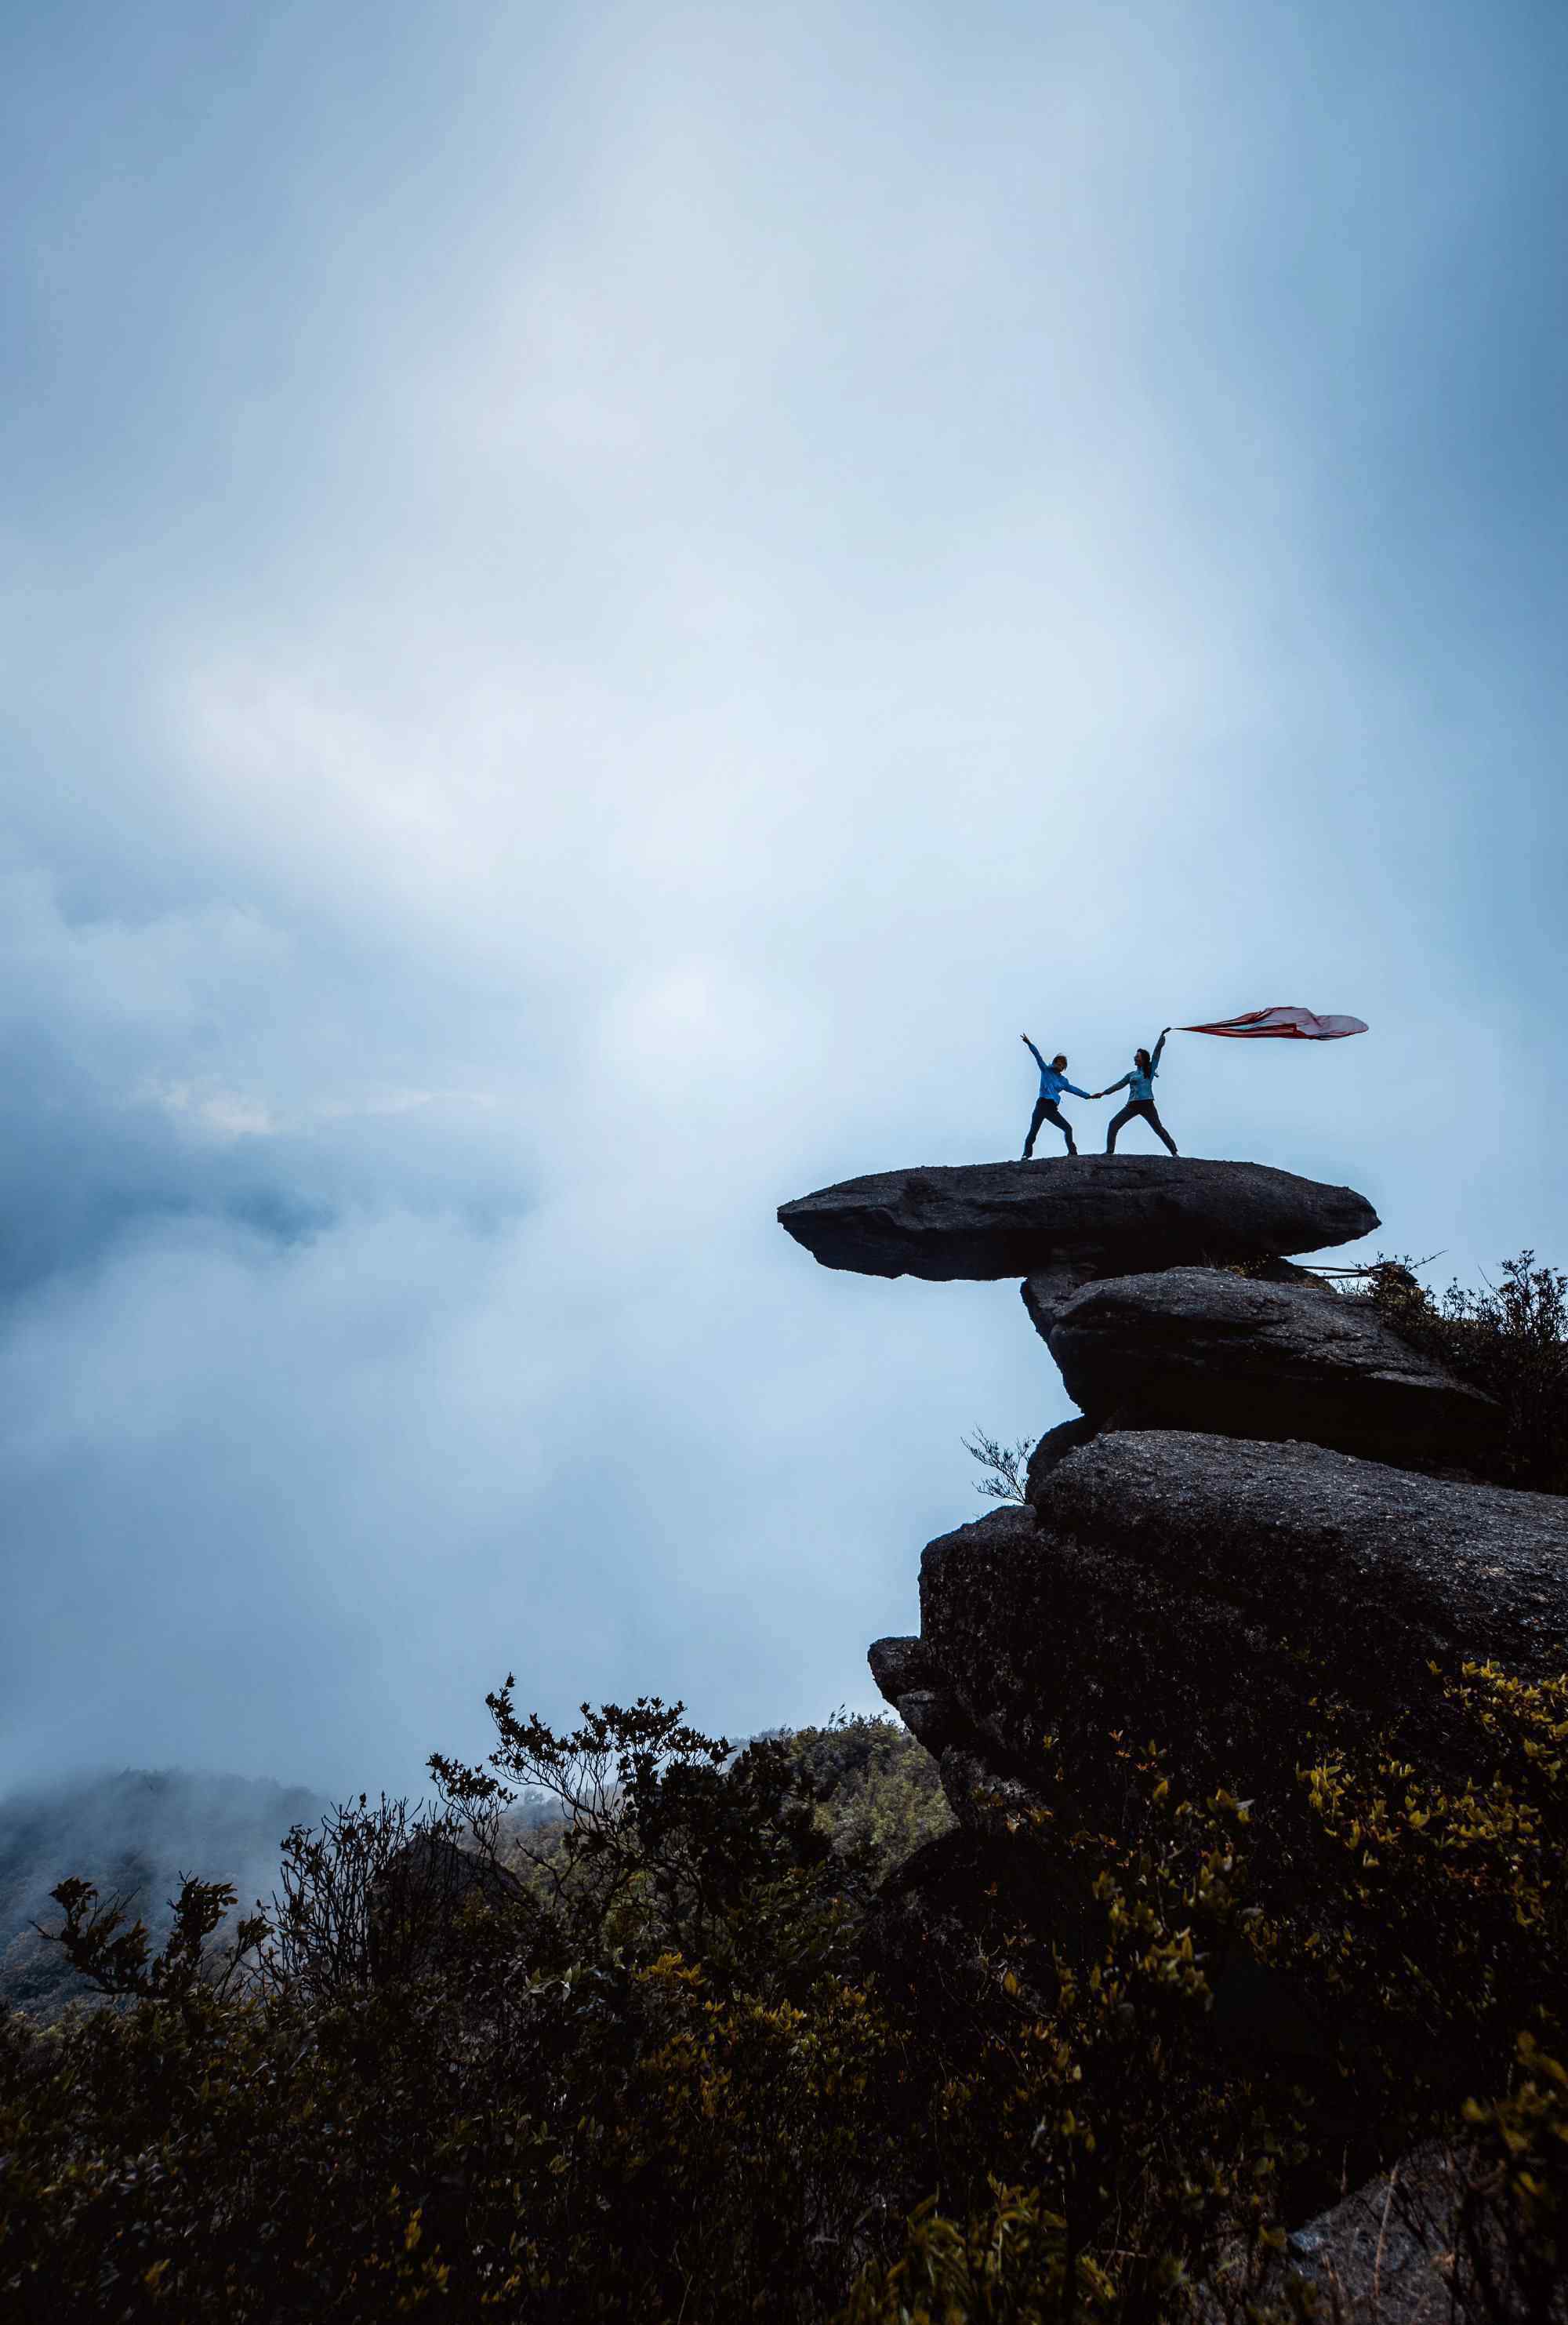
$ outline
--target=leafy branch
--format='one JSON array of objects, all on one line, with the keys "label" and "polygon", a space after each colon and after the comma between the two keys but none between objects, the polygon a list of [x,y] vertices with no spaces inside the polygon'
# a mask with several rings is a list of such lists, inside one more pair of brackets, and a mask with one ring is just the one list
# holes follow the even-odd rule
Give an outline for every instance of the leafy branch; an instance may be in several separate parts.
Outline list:
[{"label": "leafy branch", "polygon": [[983,1473],[976,1490],[984,1497],[1003,1503],[1027,1503],[1027,1471],[1032,1444],[1025,1439],[1009,1446],[978,1428],[973,1440],[961,1440],[965,1449]]}]

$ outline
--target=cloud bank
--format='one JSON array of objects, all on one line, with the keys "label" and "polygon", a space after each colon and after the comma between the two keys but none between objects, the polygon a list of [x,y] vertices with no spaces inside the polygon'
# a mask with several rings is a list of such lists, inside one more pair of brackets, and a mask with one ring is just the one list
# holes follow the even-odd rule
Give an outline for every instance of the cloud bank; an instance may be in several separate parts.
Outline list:
[{"label": "cloud bank", "polygon": [[815,1270],[771,1222],[779,1200],[864,1168],[1016,1153],[1033,1093],[1020,1029],[1098,1086],[1164,1023],[1281,1001],[1362,1014],[1372,1034],[1316,1055],[1175,1042],[1161,1103],[1184,1146],[1262,1158],[1364,1189],[1397,1249],[1443,1250],[1463,1274],[1526,1242],[1564,1251],[1552,993],[1560,914],[1561,331],[1539,225],[1563,190],[1547,91],[1563,31],[1538,10],[1324,9],[1288,21],[1232,7],[1028,10],[621,8],[545,32],[505,11],[283,13],[262,28],[164,4],[140,47],[107,11],[68,9],[18,33],[13,88],[57,148],[46,175],[14,144],[17,474],[8,552],[0,1180],[0,1449],[10,1517],[0,1737],[14,1775],[106,1758],[231,1766],[337,1789],[413,1781],[426,1750],[478,1744],[482,1691],[511,1666],[541,1711],[654,1688],[735,1731],[871,1700],[864,1643],[912,1622],[914,1552],[971,1503],[963,1432],[1032,1433],[1067,1408],[1010,1288],[862,1283]]}]

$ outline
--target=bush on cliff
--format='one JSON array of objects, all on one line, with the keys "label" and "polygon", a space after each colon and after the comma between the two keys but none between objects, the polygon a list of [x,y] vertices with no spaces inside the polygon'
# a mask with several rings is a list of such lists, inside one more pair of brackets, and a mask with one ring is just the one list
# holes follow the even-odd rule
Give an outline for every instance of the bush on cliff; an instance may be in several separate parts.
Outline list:
[{"label": "bush on cliff", "polygon": [[[416,2311],[518,2320],[853,2320],[853,2325],[1184,2316],[1206,2282],[1210,2317],[1261,2297],[1284,2225],[1353,2161],[1436,2132],[1468,2138],[1469,2268],[1481,2314],[1562,2315],[1568,2126],[1562,2014],[1568,1967],[1561,1867],[1568,1827],[1568,1681],[1527,1687],[1473,1668],[1434,1681],[1472,1744],[1473,1782],[1440,1794],[1398,1758],[1397,1735],[1351,1749],[1327,1708],[1298,1779],[1312,1811],[1312,1851],[1263,1893],[1254,1877],[1267,1853],[1247,1802],[1185,1797],[1175,1758],[1114,1735],[1125,1807],[1111,1830],[1080,1829],[1066,1803],[999,1810],[992,1836],[935,1840],[879,1897],[866,1836],[826,1832],[813,1749],[875,1762],[878,1737],[768,1738],[736,1757],[653,1699],[591,1714],[567,1737],[518,1716],[509,1684],[491,1699],[496,1748],[483,1768],[434,1763],[448,1801],[484,1847],[500,1846],[509,1796],[540,1788],[562,1804],[561,1829],[532,1841],[528,1881],[466,1894],[420,1975],[314,1979],[263,1930],[224,1983],[203,1953],[227,1895],[192,1883],[160,1955],[63,1884],[66,1950],[118,2001],[41,2033],[14,2018],[0,2025],[0,2308],[20,2319],[377,2320]],[[958,1868],[944,1890],[916,1876],[933,1855]]]},{"label": "bush on cliff", "polygon": [[847,1716],[841,1712],[822,1727],[804,1728],[784,1736],[785,1747],[816,1795],[816,1819],[838,1851],[864,1850],[878,1875],[890,1871],[925,1843],[950,1829],[955,1820],[940,1785],[936,1763],[901,1724],[884,1716]]},{"label": "bush on cliff", "polygon": [[1367,1295],[1391,1329],[1466,1382],[1497,1400],[1506,1415],[1503,1441],[1488,1471],[1497,1481],[1522,1489],[1568,1495],[1568,1273],[1536,1264],[1536,1254],[1527,1249],[1501,1264],[1499,1283],[1476,1294],[1454,1283],[1439,1297],[1420,1284],[1408,1260],[1385,1263],[1371,1274]]}]

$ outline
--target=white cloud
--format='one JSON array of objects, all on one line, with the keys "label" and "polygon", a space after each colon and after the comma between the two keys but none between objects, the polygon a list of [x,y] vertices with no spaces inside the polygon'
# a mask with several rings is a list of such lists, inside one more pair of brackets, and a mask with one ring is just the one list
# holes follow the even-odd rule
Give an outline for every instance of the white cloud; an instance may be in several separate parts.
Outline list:
[{"label": "white cloud", "polygon": [[178,1120],[189,1123],[224,1141],[271,1136],[278,1127],[275,1118],[264,1103],[237,1092],[219,1090],[200,1091],[189,1082],[152,1083],[145,1085],[138,1096],[152,1099]]}]

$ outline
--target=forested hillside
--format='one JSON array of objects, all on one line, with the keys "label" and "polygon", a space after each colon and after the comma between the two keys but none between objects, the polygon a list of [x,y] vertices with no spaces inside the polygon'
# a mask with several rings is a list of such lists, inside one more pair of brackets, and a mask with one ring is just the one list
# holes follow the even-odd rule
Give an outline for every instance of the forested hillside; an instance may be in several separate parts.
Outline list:
[{"label": "forested hillside", "polygon": [[[435,1760],[447,1814],[364,1893],[358,1845],[303,1860],[294,1932],[253,1925],[238,1964],[203,1946],[232,1900],[191,1884],[168,1946],[153,1953],[73,1885],[60,1895],[69,1954],[118,2003],[40,2033],[17,2014],[0,2023],[0,2292],[19,2319],[381,2320],[418,2309],[520,2320],[1013,2320],[1191,2314],[1273,2314],[1283,2235],[1394,2145],[1446,2141],[1467,2315],[1546,2320],[1561,2313],[1568,2121],[1561,2008],[1568,1971],[1561,1862],[1568,1830],[1568,1681],[1523,1687],[1476,1670],[1442,1681],[1472,1772],[1458,1793],[1324,1714],[1302,1772],[1294,1871],[1280,1886],[1268,1828],[1231,1793],[1188,1789],[1180,1754],[1102,1734],[1119,1807],[1088,1828],[1060,1801],[1004,1817],[988,1838],[949,1830],[887,1874],[888,1859],[936,1814],[905,1739],[861,1721],[733,1750],[650,1699],[556,1735],[495,1692],[495,1750],[481,1767]],[[544,1792],[560,1814],[510,1822],[517,1798]]]},{"label": "forested hillside", "polygon": [[19,1791],[0,1801],[0,2005],[43,2020],[94,1990],[34,1927],[60,1921],[49,1893],[68,1869],[95,1883],[104,1896],[123,1895],[161,1942],[170,1924],[168,1904],[187,1872],[231,1883],[242,1902],[271,1894],[277,1882],[281,1842],[291,1825],[317,1820],[326,1803],[307,1788],[229,1775],[130,1770],[85,1776]]}]

